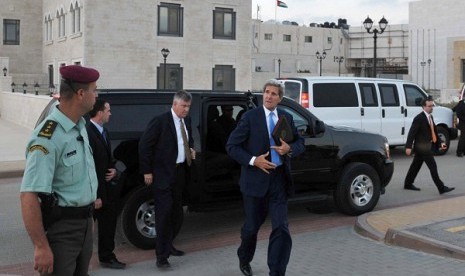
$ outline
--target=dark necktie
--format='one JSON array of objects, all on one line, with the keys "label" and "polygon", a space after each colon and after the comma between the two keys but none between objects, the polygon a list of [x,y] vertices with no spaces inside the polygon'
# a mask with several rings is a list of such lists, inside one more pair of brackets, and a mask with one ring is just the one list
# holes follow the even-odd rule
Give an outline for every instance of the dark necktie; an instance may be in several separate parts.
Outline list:
[{"label": "dark necktie", "polygon": [[190,149],[188,143],[187,135],[186,133],[184,124],[182,119],[180,119],[181,136],[182,136],[184,148],[185,156],[186,161],[188,166],[190,166],[192,161],[192,159]]},{"label": "dark necktie", "polygon": [[[276,146],[276,144],[273,138],[272,139],[272,134],[275,126],[274,119],[273,121],[274,114],[272,111],[269,116],[269,126],[270,134],[269,132],[270,145],[272,146]],[[281,160],[279,155],[275,149],[271,149],[271,159],[272,163],[276,164],[277,166],[281,165]]]},{"label": "dark necktie", "polygon": [[105,129],[103,129],[101,134],[105,142],[108,144],[107,134]]}]

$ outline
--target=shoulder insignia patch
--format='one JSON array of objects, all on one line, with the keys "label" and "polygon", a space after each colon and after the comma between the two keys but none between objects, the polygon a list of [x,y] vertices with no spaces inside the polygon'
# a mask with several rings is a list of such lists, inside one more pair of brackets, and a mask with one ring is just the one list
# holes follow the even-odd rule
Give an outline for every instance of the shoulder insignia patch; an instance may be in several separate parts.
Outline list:
[{"label": "shoulder insignia patch", "polygon": [[55,121],[51,120],[47,120],[38,134],[38,137],[44,137],[50,139],[52,139],[51,138],[58,123]]},{"label": "shoulder insignia patch", "polygon": [[44,146],[40,145],[33,145],[29,147],[28,151],[29,153],[34,151],[35,150],[39,150],[43,152],[44,154],[48,154],[49,152]]}]

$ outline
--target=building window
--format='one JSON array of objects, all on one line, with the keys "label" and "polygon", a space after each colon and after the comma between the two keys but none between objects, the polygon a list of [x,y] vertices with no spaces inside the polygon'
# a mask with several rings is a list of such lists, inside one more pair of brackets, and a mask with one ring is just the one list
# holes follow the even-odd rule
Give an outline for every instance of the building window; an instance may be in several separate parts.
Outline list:
[{"label": "building window", "polygon": [[231,91],[235,90],[235,69],[230,65],[216,65],[213,69],[213,82],[212,89],[214,90],[227,91]]},{"label": "building window", "polygon": [[283,37],[283,41],[288,42],[292,41],[291,40],[291,35],[288,35],[284,34]]},{"label": "building window", "polygon": [[264,35],[264,39],[267,40],[272,40],[272,34],[270,33],[265,33]]},{"label": "building window", "polygon": [[20,20],[8,19],[4,19],[3,22],[3,44],[6,45],[19,45],[20,43]]},{"label": "building window", "polygon": [[165,3],[161,3],[158,7],[158,36],[174,36],[183,37],[183,9],[180,5],[176,4]]},{"label": "building window", "polygon": [[305,43],[312,43],[312,36],[305,36]]},{"label": "building window", "polygon": [[463,59],[461,60],[462,64],[461,63],[462,67],[461,65],[462,68],[462,78],[461,82],[465,82],[465,59]]},{"label": "building window", "polygon": [[79,33],[80,31],[80,7],[79,7],[77,2],[73,5],[72,3],[71,6],[70,10],[71,16],[71,25],[72,33]]},{"label": "building window", "polygon": [[220,8],[216,8],[213,12],[213,38],[218,39],[235,39],[235,35],[236,13],[232,9]]},{"label": "building window", "polygon": [[64,37],[66,33],[65,16],[63,9],[59,10],[61,11],[57,11],[57,17],[56,15],[58,22],[58,37],[60,38]]},{"label": "building window", "polygon": [[[181,90],[183,86],[183,68],[178,64],[166,64],[166,70],[165,70],[163,62],[157,69],[158,75],[158,89],[177,90]],[[166,78],[165,75],[165,71],[166,73]]]},{"label": "building window", "polygon": [[327,39],[327,43],[330,44],[332,44],[332,37],[328,37]]},{"label": "building window", "polygon": [[52,20],[50,15],[47,15],[45,18],[44,22],[45,36],[45,41],[51,41],[52,39]]}]

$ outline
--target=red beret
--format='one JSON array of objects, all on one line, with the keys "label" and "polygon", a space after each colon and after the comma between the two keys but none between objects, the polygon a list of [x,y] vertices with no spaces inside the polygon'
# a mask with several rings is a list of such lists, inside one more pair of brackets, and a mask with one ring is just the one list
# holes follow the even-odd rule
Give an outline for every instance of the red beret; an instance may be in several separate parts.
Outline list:
[{"label": "red beret", "polygon": [[67,66],[64,66],[60,67],[60,74],[62,75],[63,79],[75,82],[84,83],[88,83],[95,82],[99,77],[99,72],[96,70],[92,68],[85,67],[78,65],[71,65]]}]

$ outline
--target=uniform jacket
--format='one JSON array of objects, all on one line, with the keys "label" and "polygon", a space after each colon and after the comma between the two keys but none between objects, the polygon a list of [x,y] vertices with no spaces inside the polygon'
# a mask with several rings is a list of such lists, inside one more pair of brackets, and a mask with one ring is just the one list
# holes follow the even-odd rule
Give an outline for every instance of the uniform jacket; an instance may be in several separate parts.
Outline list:
[{"label": "uniform jacket", "polygon": [[[152,173],[155,187],[162,189],[169,187],[170,183],[174,181],[175,177],[176,159],[177,159],[178,151],[177,136],[172,114],[171,110],[152,119],[149,123],[139,142],[139,159],[140,173],[145,174]],[[189,147],[193,149],[194,141],[192,137],[191,120],[188,115],[184,120],[187,131]]]},{"label": "uniform jacket", "polygon": [[437,139],[435,144],[432,143],[432,136],[430,126],[426,115],[423,111],[414,118],[411,127],[409,131],[405,147],[414,149],[415,153],[424,154],[433,154],[440,148],[441,140],[438,134],[436,126],[433,118],[434,131],[436,135]]},{"label": "uniform jacket", "polygon": [[106,142],[105,140],[100,132],[97,128],[93,123],[89,121],[86,126],[89,139],[89,143],[92,148],[96,171],[98,181],[97,198],[100,198],[102,200],[104,207],[108,200],[110,195],[109,192],[109,187],[110,183],[105,180],[105,176],[109,168],[114,168],[114,161],[112,157],[111,150],[110,138],[108,134],[108,130],[104,128],[106,135]]},{"label": "uniform jacket", "polygon": [[[267,174],[257,167],[248,164],[253,156],[258,156],[264,154],[270,150],[269,136],[265,112],[263,107],[258,107],[247,112],[243,115],[236,128],[231,134],[226,145],[226,149],[229,155],[242,166],[240,179],[239,182],[242,193],[251,196],[262,197],[267,193],[270,180],[270,174]],[[278,118],[285,115],[293,130],[293,134],[296,138],[295,141],[289,144],[292,151],[292,156],[298,155],[304,151],[304,145],[303,138],[299,135],[295,126],[291,115],[278,108]],[[288,195],[292,195],[294,191],[293,183],[291,175],[291,169],[290,158],[285,155],[280,157],[282,157],[285,174],[286,183],[283,184]]]}]

